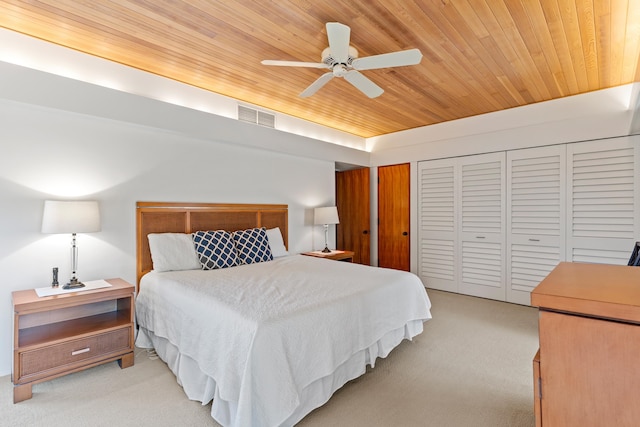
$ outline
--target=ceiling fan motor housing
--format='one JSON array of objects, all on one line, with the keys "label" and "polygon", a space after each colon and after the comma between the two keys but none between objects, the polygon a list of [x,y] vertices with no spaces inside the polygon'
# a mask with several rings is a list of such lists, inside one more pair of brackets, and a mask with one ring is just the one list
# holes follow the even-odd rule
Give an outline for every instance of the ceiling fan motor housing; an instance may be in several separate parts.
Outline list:
[{"label": "ceiling fan motor housing", "polygon": [[[321,55],[323,63],[327,65],[329,68],[333,68],[339,64],[331,54],[329,46],[323,50]],[[353,60],[358,59],[358,51],[353,46],[349,46],[348,52],[348,57],[346,63],[342,64],[343,65],[350,68],[352,65]]]}]

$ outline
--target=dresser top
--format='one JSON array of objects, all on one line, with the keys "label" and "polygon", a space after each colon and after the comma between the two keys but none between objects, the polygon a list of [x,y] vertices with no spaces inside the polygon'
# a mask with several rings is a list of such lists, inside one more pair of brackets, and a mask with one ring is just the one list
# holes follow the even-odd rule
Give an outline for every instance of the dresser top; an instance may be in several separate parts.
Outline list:
[{"label": "dresser top", "polygon": [[579,263],[561,262],[554,269],[531,293],[531,304],[540,308],[586,315],[640,323],[640,267],[635,267],[612,265]]}]

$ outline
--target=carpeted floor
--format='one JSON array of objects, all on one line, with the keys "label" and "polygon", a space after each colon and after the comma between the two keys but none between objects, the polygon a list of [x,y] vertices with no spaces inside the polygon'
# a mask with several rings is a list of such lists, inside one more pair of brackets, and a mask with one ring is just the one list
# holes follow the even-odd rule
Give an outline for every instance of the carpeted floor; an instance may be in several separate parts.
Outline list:
[{"label": "carpeted floor", "polygon": [[[443,292],[429,290],[434,318],[425,323],[425,331],[411,342],[405,341],[385,359],[378,360],[375,367],[337,391],[327,404],[308,415],[299,425],[303,427],[321,426],[380,427],[392,426],[477,427],[531,427],[535,425],[533,410],[532,359],[538,347],[537,324],[537,310],[533,308]],[[164,363],[148,354],[145,350],[137,349],[134,367],[121,370],[115,362],[33,386],[33,399],[13,405],[12,400],[12,387],[9,376],[0,378],[0,426],[63,426],[68,427],[105,426],[218,426],[210,416],[210,405],[202,406],[199,402],[189,401]]]}]

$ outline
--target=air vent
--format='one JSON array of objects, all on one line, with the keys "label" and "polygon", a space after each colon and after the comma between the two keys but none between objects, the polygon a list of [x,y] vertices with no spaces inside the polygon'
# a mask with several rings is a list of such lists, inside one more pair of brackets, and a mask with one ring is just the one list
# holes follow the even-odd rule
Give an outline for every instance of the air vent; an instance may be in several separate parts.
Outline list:
[{"label": "air vent", "polygon": [[242,105],[238,105],[238,120],[245,122],[261,125],[266,127],[275,128],[275,115],[273,114],[247,107]]},{"label": "air vent", "polygon": [[258,111],[258,119],[257,124],[261,125],[266,127],[275,128],[275,115],[261,111]]}]

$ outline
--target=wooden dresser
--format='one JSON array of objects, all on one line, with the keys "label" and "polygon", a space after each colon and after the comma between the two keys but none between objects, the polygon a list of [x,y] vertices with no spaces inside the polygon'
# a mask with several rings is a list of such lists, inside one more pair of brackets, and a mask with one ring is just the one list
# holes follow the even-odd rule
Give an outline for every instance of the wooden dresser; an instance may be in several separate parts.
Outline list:
[{"label": "wooden dresser", "polygon": [[635,267],[562,262],[531,292],[531,304],[539,308],[539,333],[540,349],[534,360],[534,406],[536,413],[536,425],[546,427],[639,426],[640,419],[640,267]]},{"label": "wooden dresser", "polygon": [[121,279],[108,279],[109,287],[38,298],[34,289],[13,292],[14,324],[14,367],[12,377],[14,385],[14,403],[32,398],[32,385],[44,381],[111,361],[117,360],[122,368],[131,367],[134,363],[134,286]]}]

